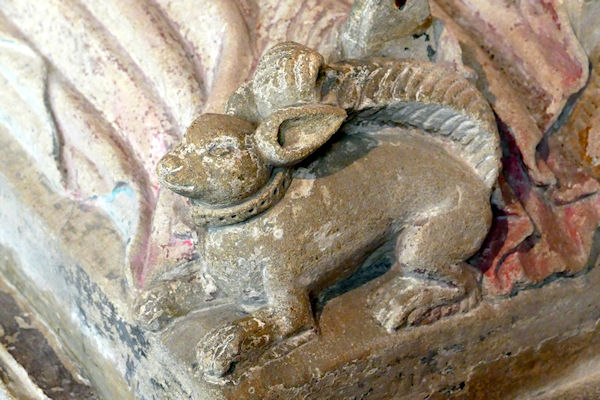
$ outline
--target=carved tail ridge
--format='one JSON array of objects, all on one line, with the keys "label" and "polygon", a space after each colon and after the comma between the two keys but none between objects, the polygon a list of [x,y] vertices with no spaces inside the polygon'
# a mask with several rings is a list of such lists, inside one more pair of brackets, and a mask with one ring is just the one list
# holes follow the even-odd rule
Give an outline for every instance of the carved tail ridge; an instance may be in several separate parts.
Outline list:
[{"label": "carved tail ridge", "polygon": [[386,124],[400,124],[419,128],[440,140],[449,152],[468,164],[489,189],[493,186],[499,174],[501,152],[495,117],[488,103],[480,92],[465,78],[438,65],[421,61],[373,59],[369,61],[350,61],[327,65],[322,70],[319,82],[324,103],[335,104],[347,110],[350,117],[347,123],[351,125]]}]

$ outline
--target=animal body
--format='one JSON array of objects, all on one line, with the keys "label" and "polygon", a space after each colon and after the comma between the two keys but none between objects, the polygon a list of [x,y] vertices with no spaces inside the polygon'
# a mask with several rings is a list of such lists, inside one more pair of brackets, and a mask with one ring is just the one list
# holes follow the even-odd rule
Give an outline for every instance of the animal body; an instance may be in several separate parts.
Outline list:
[{"label": "animal body", "polygon": [[236,362],[266,349],[275,342],[316,326],[310,300],[333,282],[348,277],[375,254],[392,251],[395,262],[384,284],[369,298],[374,317],[389,331],[404,325],[419,325],[474,306],[479,298],[477,274],[462,262],[477,251],[488,231],[491,219],[489,196],[499,170],[499,144],[493,114],[481,94],[464,79],[431,63],[377,59],[326,64],[316,52],[295,43],[283,43],[268,51],[259,64],[254,79],[231,97],[226,115],[204,115],[190,128],[183,142],[163,159],[157,170],[163,183],[173,190],[192,198],[192,218],[206,229],[203,239],[203,264],[238,303],[249,308],[249,315],[213,330],[199,343],[198,359],[206,375],[225,376]]}]

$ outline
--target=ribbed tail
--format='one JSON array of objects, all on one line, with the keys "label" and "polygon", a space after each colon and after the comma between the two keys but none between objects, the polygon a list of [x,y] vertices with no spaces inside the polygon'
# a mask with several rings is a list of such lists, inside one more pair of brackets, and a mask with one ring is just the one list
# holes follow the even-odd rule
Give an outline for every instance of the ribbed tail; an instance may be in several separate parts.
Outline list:
[{"label": "ribbed tail", "polygon": [[371,123],[400,124],[416,127],[441,140],[450,152],[468,164],[483,181],[488,188],[492,187],[498,176],[500,169],[500,144],[494,115],[489,105],[481,93],[469,82],[461,76],[432,63],[425,63],[421,61],[372,59],[367,61],[350,61],[328,65],[323,68],[319,81],[322,93],[322,102],[337,105],[345,109],[351,117],[348,124],[367,124]]}]

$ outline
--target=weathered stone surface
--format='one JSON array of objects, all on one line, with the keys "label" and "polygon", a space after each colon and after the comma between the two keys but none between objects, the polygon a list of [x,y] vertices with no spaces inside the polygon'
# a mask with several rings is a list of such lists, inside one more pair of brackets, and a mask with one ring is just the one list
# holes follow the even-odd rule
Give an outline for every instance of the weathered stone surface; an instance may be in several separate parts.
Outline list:
[{"label": "weathered stone surface", "polygon": [[94,390],[81,381],[81,370],[72,371],[67,368],[81,368],[75,365],[63,354],[57,354],[55,349],[62,347],[59,343],[49,343],[47,338],[51,336],[48,330],[33,312],[24,310],[17,302],[17,294],[0,280],[0,352],[2,352],[0,364],[0,380],[8,384],[8,389],[15,396],[20,399],[32,398],[37,399],[47,398],[60,400],[73,399],[98,399]]},{"label": "weathered stone surface", "polygon": [[[351,7],[350,0],[301,1],[169,0],[118,2],[0,0],[0,80],[5,84],[0,99],[0,239],[3,255],[0,271],[23,293],[76,362],[83,361],[82,373],[105,398],[259,398],[268,391],[273,398],[292,398],[299,393],[310,398],[384,398],[391,392],[397,397],[462,398],[560,398],[597,397],[598,378],[585,372],[595,368],[597,291],[595,234],[600,218],[598,152],[598,2],[581,0],[501,2],[442,0],[431,2],[433,14],[446,22],[417,27],[414,35],[390,45],[384,35],[372,42],[385,55],[405,54],[437,62],[475,82],[493,108],[502,129],[503,171],[492,195],[494,218],[491,232],[472,262],[484,272],[482,286],[487,296],[477,310],[436,324],[390,334],[378,327],[364,303],[375,282],[328,302],[319,319],[319,335],[280,342],[272,351],[236,369],[233,378],[240,386],[206,384],[198,370],[195,345],[207,331],[245,315],[210,274],[199,273],[204,237],[186,213],[187,202],[157,185],[156,162],[178,139],[199,112],[221,112],[230,93],[250,78],[261,55],[276,43],[293,40],[320,51],[327,64],[342,58],[338,40]],[[327,297],[385,271],[377,268],[333,289]],[[386,31],[391,20],[373,18],[370,27]],[[156,333],[142,329],[131,314],[147,320]],[[402,1],[389,1],[378,9],[402,8]],[[238,115],[239,104],[230,103],[232,113]],[[586,86],[588,59],[592,69]],[[241,281],[261,278],[241,276]]]},{"label": "weathered stone surface", "polygon": [[[498,210],[489,236],[479,255],[472,261],[484,271],[484,286],[489,293],[508,294],[528,285],[537,284],[557,273],[575,273],[588,265],[592,237],[600,222],[596,180],[582,169],[582,162],[576,159],[569,161],[569,149],[559,146],[556,138],[543,139],[543,134],[557,118],[568,98],[583,86],[587,77],[587,58],[576,39],[568,19],[567,4],[557,2],[544,3],[526,2],[519,5],[510,3],[494,6],[473,1],[471,10],[466,10],[467,3],[460,1],[436,1],[433,13],[446,21],[446,28],[459,38],[463,47],[464,62],[478,73],[477,85],[491,103],[501,123],[504,148],[503,177],[493,200]],[[588,109],[594,105],[593,72],[583,93],[590,93],[585,101],[576,103],[576,109]],[[573,142],[576,135],[571,121],[561,128],[562,136]],[[532,37],[526,42],[513,36],[520,44],[500,39],[518,34]],[[481,36],[481,31],[494,25],[493,33]],[[582,111],[578,111],[569,121],[581,120]],[[495,11],[513,16],[499,19]],[[549,81],[543,78],[545,68],[552,77]],[[557,121],[551,131],[562,125],[564,118]],[[551,87],[547,86],[554,79],[563,80]],[[562,48],[551,54],[545,52],[558,46]],[[531,24],[516,24],[520,19]],[[541,114],[530,107],[540,107]],[[545,39],[536,39],[541,34]]]},{"label": "weathered stone surface", "polygon": [[[569,163],[583,169],[580,174],[590,174],[597,179],[600,178],[600,106],[598,100],[600,96],[600,44],[593,49],[590,55],[591,68],[589,81],[586,88],[579,98],[566,122],[550,140],[552,145],[559,147]],[[560,171],[565,169],[564,164],[559,162],[555,169]]]},{"label": "weathered stone surface", "polygon": [[[59,126],[62,145],[58,154],[51,148],[57,136],[52,121],[46,123],[46,140],[28,140],[26,145],[47,143],[48,150],[31,150],[35,155],[50,154],[38,169],[52,175],[55,187],[64,179],[69,194],[79,199],[96,203],[105,208],[122,231],[128,246],[128,261],[132,270],[130,281],[142,287],[152,284],[174,268],[199,257],[196,235],[172,207],[173,197],[160,191],[154,182],[154,163],[209,97],[207,110],[220,111],[228,94],[249,77],[256,60],[264,50],[279,41],[295,40],[315,48],[327,56],[335,52],[337,35],[350,9],[349,2],[324,2],[300,4],[281,2],[255,4],[235,1],[209,2],[197,7],[185,2],[158,2],[154,5],[86,4],[82,7],[66,8],[58,3],[49,3],[41,7],[7,0],[3,5],[4,29],[18,46],[28,48],[19,37],[24,36],[34,48],[26,51],[43,54],[50,64],[39,68],[53,70],[48,85],[51,112]],[[569,16],[586,50],[591,51],[596,33],[589,21],[597,11],[591,3],[573,1],[564,4],[552,3],[540,8],[533,2],[499,8],[508,18],[495,19],[496,36],[483,34],[486,18],[496,15],[497,8],[477,3],[449,2],[439,2],[450,15],[465,10],[456,21],[470,34],[461,36],[466,60],[482,45],[495,59],[477,56],[486,71],[482,90],[491,92],[494,109],[513,132],[532,181],[547,184],[557,179],[534,150],[542,136],[540,129],[555,119],[568,96],[576,91],[585,80],[586,63],[565,18]],[[45,77],[42,72],[38,92],[24,92],[26,86],[14,86],[23,93],[37,93],[38,107],[33,104],[20,109],[40,109]],[[65,29],[43,28],[42,22],[52,20]],[[525,21],[518,33],[507,33],[517,21]],[[536,111],[527,112],[527,107],[545,107],[546,118]],[[81,36],[74,35],[85,24],[94,27]],[[63,94],[65,89],[75,93],[75,103]],[[532,39],[523,45],[519,33],[525,33]],[[18,64],[4,64],[13,71],[18,71]],[[8,112],[11,100],[7,98],[3,109]],[[42,121],[48,121],[47,111],[42,111]],[[548,51],[565,57],[547,57]],[[93,133],[80,135],[94,125]],[[22,80],[12,80],[15,85],[24,85]],[[481,7],[479,20],[473,15]],[[507,44],[503,37],[516,38]],[[549,37],[547,46],[540,37]],[[115,99],[119,99],[119,106],[113,107]],[[58,167],[52,157],[60,158]],[[136,209],[131,215],[122,211]],[[65,31],[74,34],[65,39]]]},{"label": "weathered stone surface", "polygon": [[18,400],[25,399],[46,400],[48,398],[40,388],[35,385],[30,378],[27,371],[8,353],[4,347],[0,345],[0,397],[4,400]]},{"label": "weathered stone surface", "polygon": [[402,1],[381,1],[359,0],[354,2],[348,17],[341,30],[340,39],[340,59],[362,59],[375,56],[397,58],[410,58],[433,61],[437,48],[437,41],[435,37],[441,27],[434,28],[428,1],[424,0]]},{"label": "weathered stone surface", "polygon": [[[286,348],[285,343],[255,362],[249,369],[239,368],[220,389],[228,399],[271,399],[296,398],[341,400],[358,398],[387,399],[391,398],[422,399],[481,399],[546,398],[541,394],[554,382],[559,385],[572,374],[592,372],[596,369],[585,370],[596,362],[598,347],[599,292],[595,289],[600,282],[600,271],[594,267],[586,274],[574,278],[558,279],[536,290],[523,290],[513,297],[500,300],[486,299],[472,312],[431,325],[387,334],[370,317],[365,302],[366,295],[378,282],[371,282],[329,301],[321,314],[319,335],[298,348]],[[168,329],[164,339],[187,365],[194,362],[190,354],[183,354],[175,337],[185,341],[193,336],[193,328],[207,319],[201,315],[196,315]]]},{"label": "weathered stone surface", "polygon": [[167,393],[175,398],[180,398],[193,391],[184,375],[178,376],[179,368],[130,317],[129,305],[131,301],[124,272],[125,249],[118,231],[108,216],[99,209],[56,194],[43,176],[31,168],[31,159],[4,130],[0,130],[0,158],[5,162],[0,177],[0,224],[2,228],[0,272],[31,305],[65,349],[66,353],[82,365],[85,375],[103,398],[134,399],[134,393]]},{"label": "weathered stone surface", "polygon": [[[513,398],[552,399],[596,399],[600,384],[597,373],[599,344],[598,337],[600,326],[596,324],[574,336],[557,336],[544,341],[537,346],[521,350],[514,356],[511,351],[491,362],[478,365],[470,376],[468,398],[488,398],[492,399]],[[494,374],[501,369],[504,374]]]}]

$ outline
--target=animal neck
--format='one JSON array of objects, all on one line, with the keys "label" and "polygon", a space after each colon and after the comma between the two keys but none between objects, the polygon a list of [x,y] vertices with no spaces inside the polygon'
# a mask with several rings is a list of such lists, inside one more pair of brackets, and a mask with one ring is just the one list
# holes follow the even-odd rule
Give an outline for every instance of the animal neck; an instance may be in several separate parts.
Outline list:
[{"label": "animal neck", "polygon": [[234,205],[222,207],[216,207],[196,202],[192,204],[191,211],[191,216],[194,223],[199,226],[214,227],[231,225],[245,221],[265,211],[277,203],[284,195],[291,182],[291,170],[288,168],[279,168],[274,170],[271,179],[256,193],[240,203]]}]

